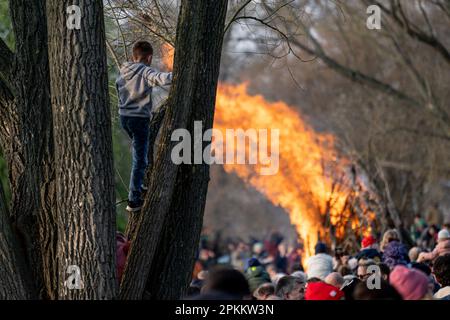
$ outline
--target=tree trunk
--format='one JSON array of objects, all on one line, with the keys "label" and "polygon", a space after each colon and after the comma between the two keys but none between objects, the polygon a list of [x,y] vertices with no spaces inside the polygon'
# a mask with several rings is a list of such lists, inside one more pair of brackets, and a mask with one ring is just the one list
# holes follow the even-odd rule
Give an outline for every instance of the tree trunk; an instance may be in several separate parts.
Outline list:
[{"label": "tree trunk", "polygon": [[14,119],[12,110],[15,110],[15,100],[13,95],[10,89],[5,82],[0,79],[0,147],[3,151],[6,156],[8,155],[11,143],[11,133],[12,123],[14,123]]},{"label": "tree trunk", "polygon": [[0,300],[26,299],[33,298],[30,289],[31,280],[26,276],[27,270],[25,263],[21,258],[23,257],[23,253],[18,244],[12,229],[5,198],[2,184],[0,181],[0,276]]},{"label": "tree trunk", "polygon": [[[80,2],[81,16],[81,29],[73,29],[66,28],[66,8],[75,2],[67,0],[48,0],[48,17],[50,68],[55,141],[56,185],[58,218],[58,244],[57,248],[58,266],[58,295],[60,299],[113,299],[117,290],[115,260],[115,199],[111,125],[109,102],[104,22],[102,0]],[[71,290],[64,281],[76,273],[67,274],[68,266],[78,266],[80,273],[79,286]]]},{"label": "tree trunk", "polygon": [[194,1],[182,0],[177,28],[177,36],[175,48],[174,81],[168,101],[168,105],[162,131],[157,159],[151,176],[149,189],[132,242],[121,289],[121,299],[142,299],[147,280],[155,286],[151,288],[151,298],[164,299],[176,299],[181,297],[187,288],[192,270],[199,239],[209,177],[209,168],[206,164],[176,166],[171,159],[171,152],[176,143],[170,140],[174,129],[185,128],[193,135],[194,120],[202,121],[204,131],[212,126],[225,19],[227,4],[226,0],[212,0]]},{"label": "tree trunk", "polygon": [[[382,180],[385,185],[386,203],[387,212],[388,212],[395,226],[398,231],[400,236],[400,240],[404,243],[409,247],[415,246],[411,238],[407,229],[406,229],[398,211],[392,198],[389,186],[388,186],[386,178],[384,176],[384,172],[380,175]],[[382,170],[384,169],[379,169]]]},{"label": "tree trunk", "polygon": [[16,42],[13,64],[6,79],[12,79],[9,84],[12,88],[15,96],[14,107],[9,109],[9,136],[6,144],[5,151],[9,169],[12,194],[11,216],[22,245],[26,250],[26,259],[29,265],[40,298],[54,297],[54,262],[56,242],[55,220],[53,214],[54,197],[53,186],[54,179],[52,123],[50,101],[49,68],[47,46],[46,8],[44,0],[29,1],[25,0],[18,0],[11,3],[10,8]]}]

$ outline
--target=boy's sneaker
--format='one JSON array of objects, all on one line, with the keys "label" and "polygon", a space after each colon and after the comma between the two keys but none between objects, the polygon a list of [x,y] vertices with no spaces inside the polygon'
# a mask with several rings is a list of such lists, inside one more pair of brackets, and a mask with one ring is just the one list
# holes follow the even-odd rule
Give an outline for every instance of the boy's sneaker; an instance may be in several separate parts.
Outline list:
[{"label": "boy's sneaker", "polygon": [[144,185],[141,185],[141,190],[144,192],[148,191],[148,187]]},{"label": "boy's sneaker", "polygon": [[126,210],[129,212],[136,212],[140,210],[141,210],[143,203],[142,201],[128,201],[128,206],[127,204]]}]

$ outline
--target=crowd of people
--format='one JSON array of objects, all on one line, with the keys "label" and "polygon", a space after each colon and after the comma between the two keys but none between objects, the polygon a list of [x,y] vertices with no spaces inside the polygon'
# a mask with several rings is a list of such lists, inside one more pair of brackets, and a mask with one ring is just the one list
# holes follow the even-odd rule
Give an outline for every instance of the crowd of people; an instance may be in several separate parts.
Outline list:
[{"label": "crowd of people", "polygon": [[198,257],[193,274],[193,279],[186,299],[243,299],[266,300],[450,300],[450,232],[448,223],[441,228],[434,225],[429,226],[418,216],[409,235],[416,245],[408,246],[397,229],[387,230],[380,238],[373,235],[364,236],[360,244],[360,251],[350,252],[338,247],[331,250],[325,243],[319,242],[315,245],[314,255],[302,260],[304,253],[301,246],[286,247],[282,236],[276,233],[264,241],[236,242],[231,241],[223,248],[205,238],[201,242]]}]

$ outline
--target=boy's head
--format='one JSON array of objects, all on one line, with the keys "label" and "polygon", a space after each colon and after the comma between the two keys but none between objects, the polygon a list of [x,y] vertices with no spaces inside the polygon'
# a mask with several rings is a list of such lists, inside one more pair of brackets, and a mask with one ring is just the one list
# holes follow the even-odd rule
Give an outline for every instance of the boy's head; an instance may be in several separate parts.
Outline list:
[{"label": "boy's head", "polygon": [[153,48],[149,42],[145,41],[139,41],[134,44],[133,49],[133,61],[136,62],[144,63],[145,64],[150,65],[152,61],[153,52]]}]

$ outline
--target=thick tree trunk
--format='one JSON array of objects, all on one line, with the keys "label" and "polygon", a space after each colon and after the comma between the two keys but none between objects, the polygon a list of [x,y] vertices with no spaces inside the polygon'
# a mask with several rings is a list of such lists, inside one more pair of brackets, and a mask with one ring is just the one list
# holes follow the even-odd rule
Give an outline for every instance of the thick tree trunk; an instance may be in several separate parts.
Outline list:
[{"label": "thick tree trunk", "polygon": [[[190,283],[201,232],[208,185],[210,179],[209,172],[209,165],[203,164],[183,165],[179,168],[171,205],[164,223],[164,227],[150,271],[147,288],[150,294],[150,298],[165,299],[178,299],[184,296]],[[203,41],[199,44],[198,65],[208,72],[199,72],[196,79],[196,85],[193,91],[182,93],[182,96],[192,96],[192,112],[187,129],[194,138],[194,121],[201,121],[203,128],[202,136],[205,131],[213,127],[214,111],[219,72],[226,12],[227,8],[227,1],[220,0],[203,4],[203,13],[204,31],[210,32],[208,41]],[[210,143],[204,142],[202,150]],[[190,159],[194,159],[193,151]],[[196,32],[190,30],[186,32]]]},{"label": "thick tree trunk", "polygon": [[[27,277],[29,270],[25,263],[24,253],[17,240],[16,235],[13,231],[2,183],[0,180],[0,299],[3,300],[7,299],[11,300],[20,299],[35,298],[33,289],[31,291],[31,280]],[[3,81],[0,80],[0,147],[8,156],[11,140],[11,124],[14,122],[11,110],[15,110],[14,98],[10,90]]]},{"label": "thick tree trunk", "polygon": [[[102,0],[79,2],[81,13],[81,29],[73,29],[66,28],[66,8],[78,2],[66,0],[48,0],[48,17],[49,43],[53,116],[54,120],[57,204],[59,225],[57,254],[58,260],[58,295],[60,299],[111,299],[115,297],[117,289],[115,262],[115,200],[111,124],[109,104],[104,22]],[[80,270],[79,286],[72,290],[65,281],[76,272],[67,275],[68,267],[74,265]]]},{"label": "thick tree trunk", "polygon": [[[174,81],[168,101],[168,105],[161,135],[157,159],[153,169],[148,192],[132,243],[121,288],[121,299],[142,299],[147,279],[156,286],[152,289],[152,298],[160,299],[179,298],[187,287],[193,265],[194,255],[198,245],[210,168],[206,164],[176,166],[171,159],[171,152],[176,143],[170,140],[174,129],[187,128],[193,134],[194,120],[202,120],[205,130],[212,126],[225,18],[227,6],[227,0],[215,0],[191,1],[183,0],[181,4],[175,49]],[[165,285],[167,291],[162,290]]]},{"label": "thick tree trunk", "polygon": [[9,109],[8,136],[4,137],[9,141],[5,144],[5,151],[9,169],[12,194],[11,216],[22,245],[26,250],[26,256],[39,297],[54,297],[55,289],[53,284],[54,274],[54,263],[56,240],[55,222],[53,214],[54,194],[52,186],[54,181],[52,122],[50,102],[49,77],[49,69],[47,45],[46,9],[44,0],[19,0],[11,2],[10,7],[16,42],[13,64],[6,79],[12,79],[10,84],[15,95],[14,108]]}]

